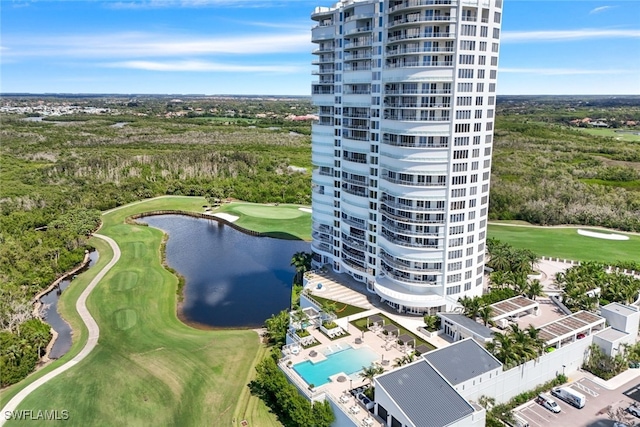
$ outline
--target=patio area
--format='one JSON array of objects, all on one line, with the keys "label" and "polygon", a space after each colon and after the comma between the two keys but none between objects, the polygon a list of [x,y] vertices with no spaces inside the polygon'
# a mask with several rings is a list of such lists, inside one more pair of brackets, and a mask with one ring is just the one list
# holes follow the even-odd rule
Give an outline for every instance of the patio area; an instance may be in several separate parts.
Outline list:
[{"label": "patio area", "polygon": [[[308,331],[319,344],[310,348],[305,349],[295,344],[287,345],[283,350],[284,356],[280,363],[287,375],[312,398],[316,397],[323,393],[345,412],[358,426],[380,426],[384,424],[366,409],[366,405],[372,405],[360,396],[360,391],[368,385],[368,381],[359,376],[357,372],[351,374],[339,371],[329,376],[328,382],[309,390],[309,385],[293,367],[306,361],[316,364],[343,350],[367,348],[378,357],[372,362],[387,371],[392,370],[396,359],[402,359],[413,352],[412,337],[404,337],[403,345],[398,344],[398,332],[395,326],[390,324],[386,336],[384,327],[372,324],[370,330],[362,331],[347,322],[344,330],[350,335],[332,340],[314,327],[307,327]],[[363,312],[362,317],[368,317]]]}]

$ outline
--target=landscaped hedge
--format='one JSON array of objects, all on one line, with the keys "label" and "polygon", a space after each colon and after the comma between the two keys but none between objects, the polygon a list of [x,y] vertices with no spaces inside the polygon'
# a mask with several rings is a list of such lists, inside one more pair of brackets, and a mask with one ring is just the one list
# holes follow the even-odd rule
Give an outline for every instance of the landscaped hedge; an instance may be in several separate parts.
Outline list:
[{"label": "landscaped hedge", "polygon": [[541,385],[532,390],[520,394],[514,397],[506,403],[497,405],[487,412],[486,425],[490,427],[493,426],[503,426],[502,421],[506,421],[512,416],[511,411],[515,408],[538,396],[538,394],[548,391],[567,382],[567,377],[560,373],[556,378]]}]

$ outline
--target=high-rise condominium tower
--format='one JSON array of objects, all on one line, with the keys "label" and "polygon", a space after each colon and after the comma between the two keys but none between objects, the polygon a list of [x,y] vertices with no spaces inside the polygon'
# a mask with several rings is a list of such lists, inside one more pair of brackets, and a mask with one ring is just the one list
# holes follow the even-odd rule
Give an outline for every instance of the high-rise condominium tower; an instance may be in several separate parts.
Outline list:
[{"label": "high-rise condominium tower", "polygon": [[313,102],[318,108],[319,119],[312,128],[313,194],[313,262],[315,267],[326,266],[366,283],[366,288],[398,310],[413,313],[430,313],[451,308],[460,297],[480,295],[482,290],[500,31],[502,0],[347,0],[330,7],[317,7],[310,17],[317,23],[312,30],[317,80],[312,85]]}]

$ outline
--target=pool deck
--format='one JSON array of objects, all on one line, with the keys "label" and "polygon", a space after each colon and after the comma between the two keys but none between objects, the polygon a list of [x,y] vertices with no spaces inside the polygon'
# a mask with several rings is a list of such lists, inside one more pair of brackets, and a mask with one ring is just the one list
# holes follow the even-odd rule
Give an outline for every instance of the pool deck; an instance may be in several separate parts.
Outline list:
[{"label": "pool deck", "polygon": [[[425,324],[422,316],[401,315],[379,300],[379,296],[366,290],[366,285],[345,274],[339,275],[330,271],[323,272],[319,271],[305,273],[306,288],[313,295],[352,305],[368,310],[358,314],[335,320],[344,330],[348,322],[375,314],[381,313],[436,347],[440,348],[448,346],[451,342],[439,336],[429,337],[421,336],[417,329]],[[319,283],[323,284],[321,289],[316,288]]]},{"label": "pool deck", "polygon": [[[347,345],[355,349],[368,347],[380,357],[373,362],[387,371],[394,369],[395,360],[413,352],[413,348],[409,347],[405,348],[396,344],[395,336],[389,337],[383,334],[381,330],[373,330],[361,331],[351,324],[351,321],[381,312],[377,309],[372,309],[358,314],[335,320],[347,334],[332,340],[315,327],[308,327],[307,329],[319,344],[302,350],[295,354],[285,350],[285,371],[299,386],[307,385],[303,378],[293,369],[293,365],[306,361],[316,363],[326,359],[324,353],[330,346],[333,350],[338,345],[344,349]],[[364,426],[364,418],[370,418],[368,426],[383,426],[382,421],[367,411],[363,405],[348,392],[352,389],[358,388],[367,384],[367,380],[360,377],[357,373],[352,375],[342,372],[338,372],[331,376],[329,382],[321,386],[315,388],[315,393],[325,393],[337,405],[343,408],[343,412],[359,426]],[[354,406],[360,409],[357,413],[350,411]],[[389,313],[383,313],[390,318]]]},{"label": "pool deck", "polygon": [[[366,291],[366,285],[346,275],[337,275],[330,271],[305,272],[305,287],[311,294],[362,308],[363,312],[336,319],[335,321],[347,334],[331,339],[313,326],[306,328],[319,344],[306,348],[300,348],[296,354],[284,349],[285,356],[281,362],[281,366],[298,387],[307,390],[307,394],[312,400],[316,396],[324,394],[350,418],[357,426],[376,427],[384,427],[382,420],[369,412],[349,391],[366,385],[368,381],[357,374],[349,375],[343,372],[338,372],[331,376],[328,383],[308,391],[308,385],[300,375],[293,369],[293,365],[306,361],[317,363],[327,358],[323,353],[331,346],[339,345],[344,348],[348,345],[353,348],[368,347],[380,357],[373,362],[387,371],[394,370],[395,360],[413,352],[413,347],[404,348],[396,344],[398,338],[385,336],[380,329],[361,331],[350,322],[376,314],[382,314],[437,348],[448,346],[451,342],[439,336],[426,337],[417,330],[424,325],[423,316],[402,316],[380,301],[378,295]],[[323,285],[318,289],[318,283]]]}]

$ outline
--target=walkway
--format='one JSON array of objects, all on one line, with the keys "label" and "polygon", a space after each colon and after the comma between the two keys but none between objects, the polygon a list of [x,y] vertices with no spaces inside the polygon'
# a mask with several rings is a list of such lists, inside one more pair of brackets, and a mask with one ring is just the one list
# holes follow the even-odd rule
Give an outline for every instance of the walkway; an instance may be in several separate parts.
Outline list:
[{"label": "walkway", "polygon": [[[374,295],[367,292],[365,284],[357,281],[346,274],[339,275],[331,271],[325,271],[318,270],[305,273],[306,284],[305,288],[310,290],[313,295],[352,305],[358,307],[371,310],[374,306],[368,297]],[[320,289],[317,285],[321,285]]]},{"label": "walkway", "polygon": [[114,253],[112,258],[109,262],[94,278],[87,287],[81,294],[76,303],[76,308],[80,316],[87,327],[88,331],[88,337],[87,342],[84,347],[74,358],[38,379],[27,386],[14,396],[2,409],[1,414],[0,427],[7,421],[4,416],[8,412],[10,413],[16,410],[19,404],[32,392],[50,380],[71,368],[88,356],[98,343],[99,335],[99,329],[98,325],[87,309],[86,302],[88,297],[92,291],[116,263],[119,259],[121,254],[120,249],[115,241],[109,237],[97,233],[92,236],[105,240],[111,247]]}]

